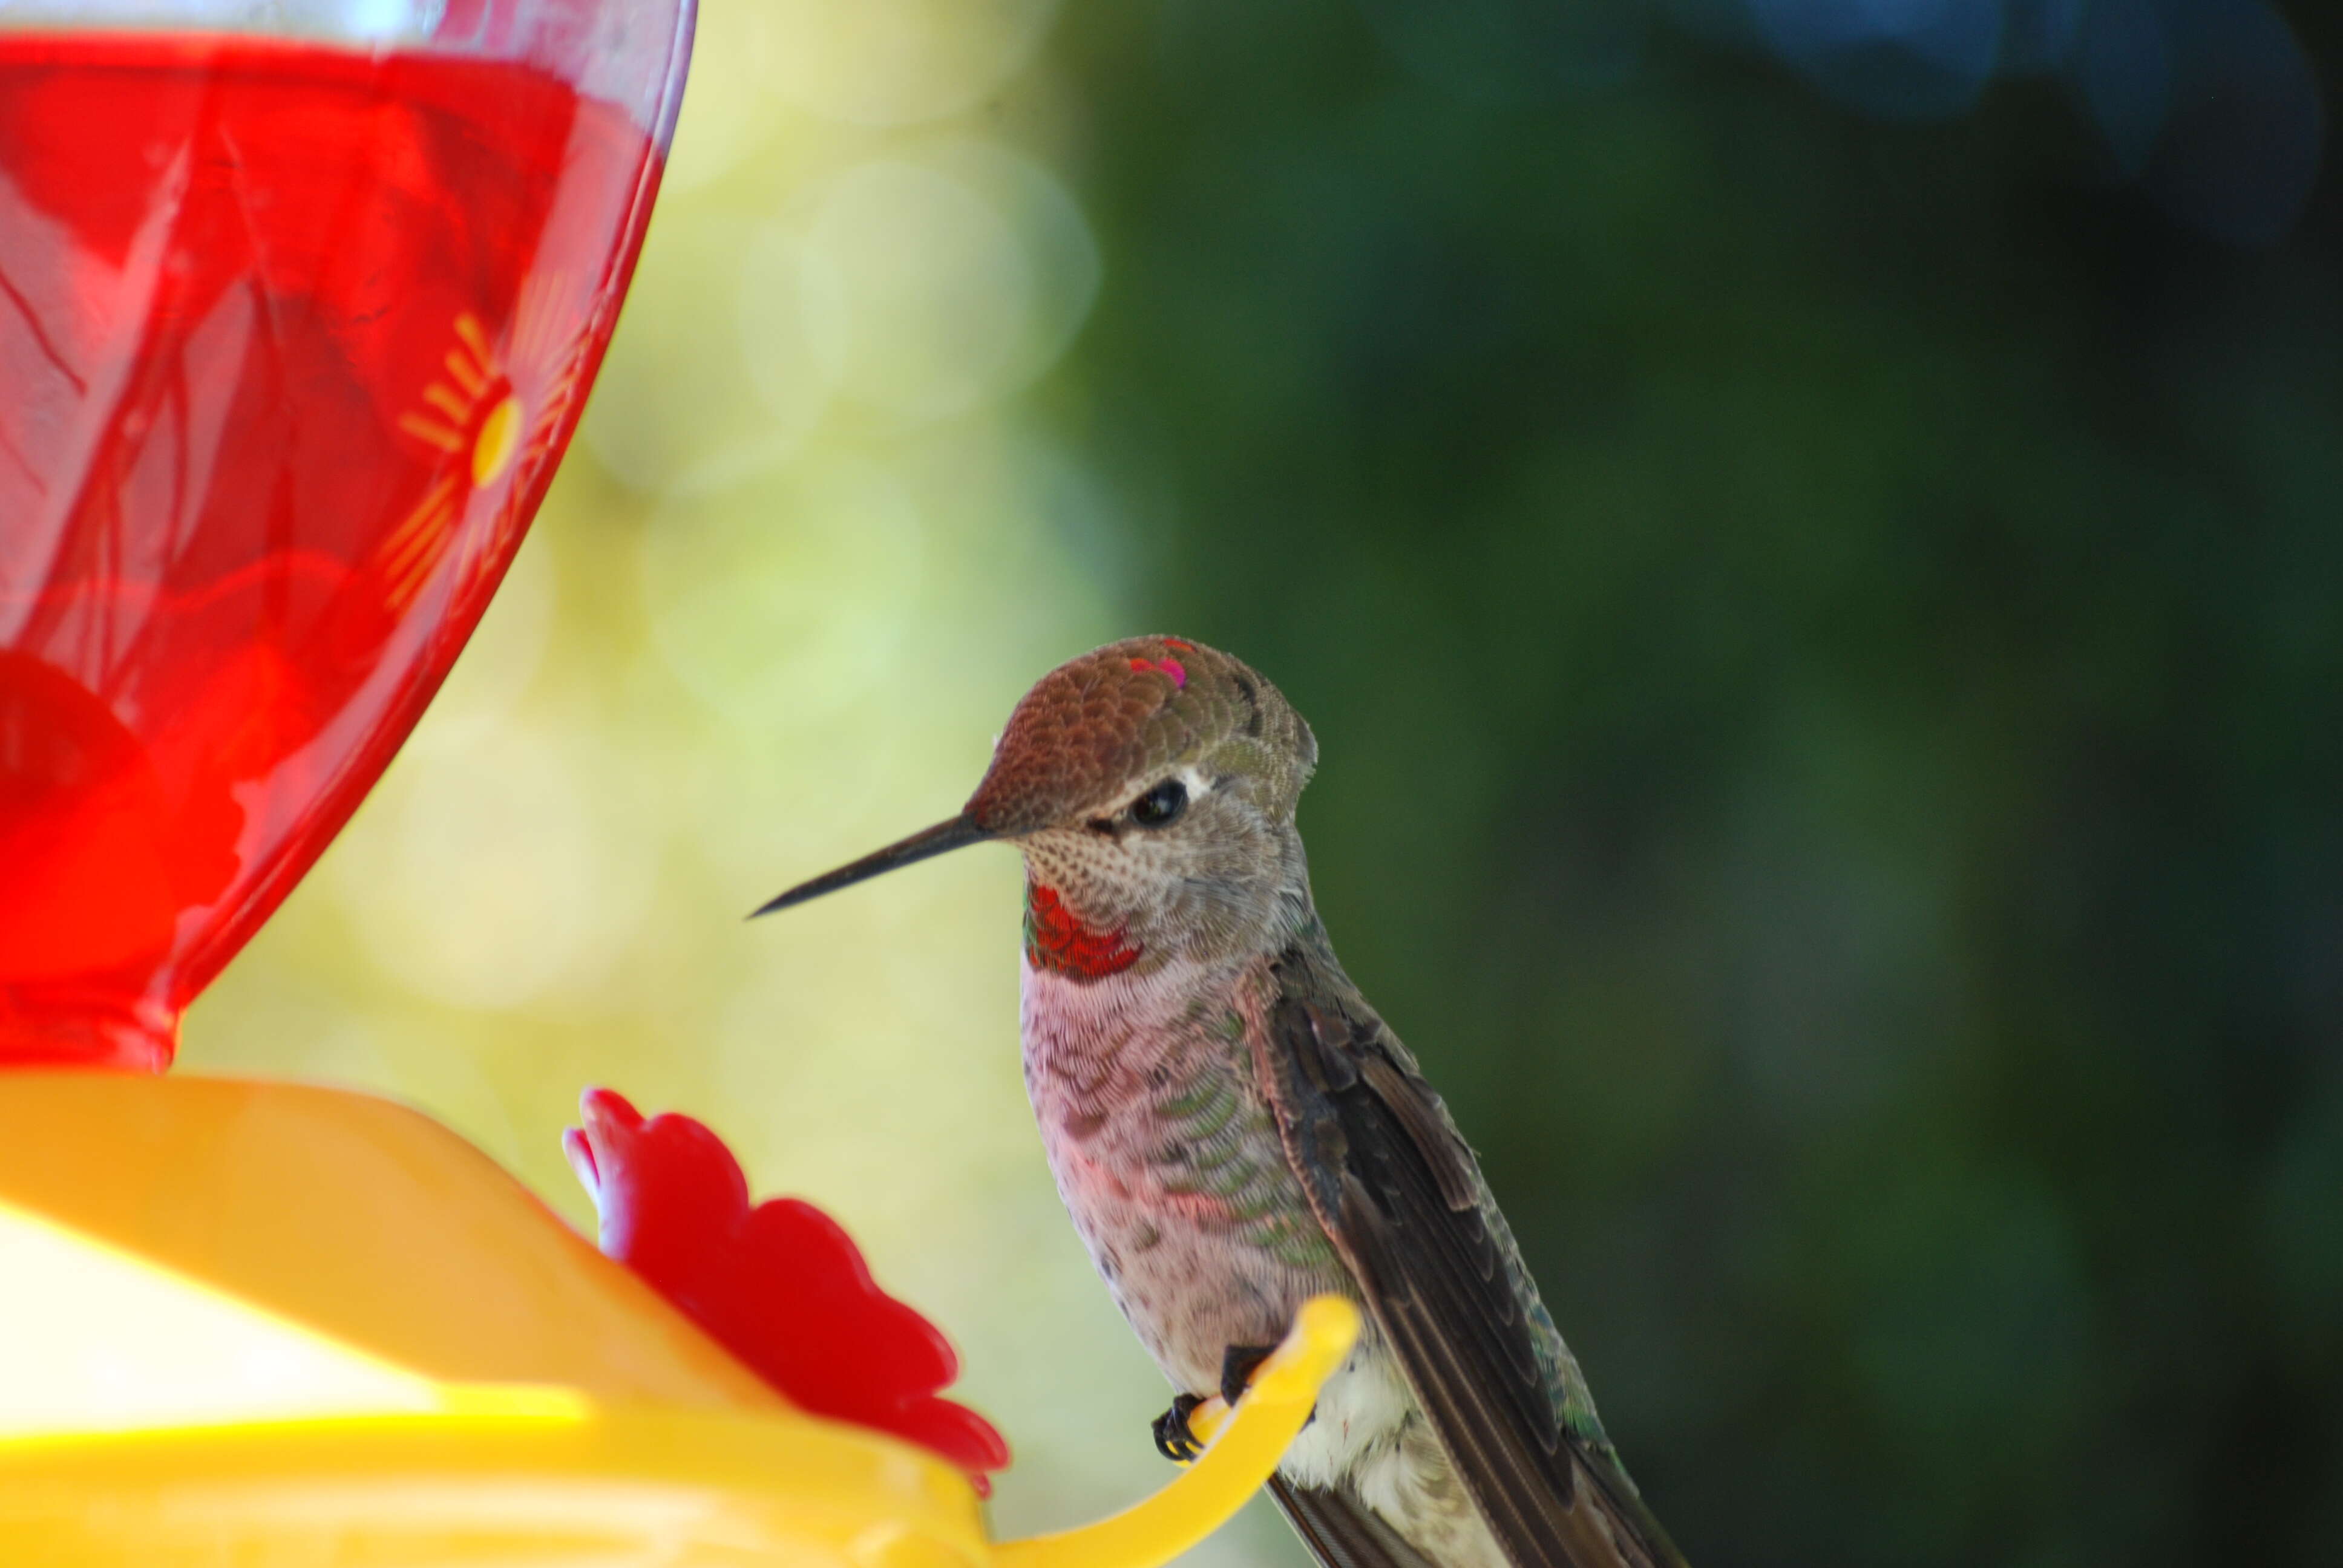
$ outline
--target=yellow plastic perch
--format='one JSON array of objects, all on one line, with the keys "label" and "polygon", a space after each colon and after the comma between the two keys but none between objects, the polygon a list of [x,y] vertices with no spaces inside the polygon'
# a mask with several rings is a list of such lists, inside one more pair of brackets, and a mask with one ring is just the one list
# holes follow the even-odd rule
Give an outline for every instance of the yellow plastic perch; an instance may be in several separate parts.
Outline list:
[{"label": "yellow plastic perch", "polygon": [[0,1562],[55,1568],[207,1568],[222,1563],[417,1568],[659,1564],[662,1568],[1154,1568],[1208,1535],[1265,1480],[1359,1332],[1355,1308],[1332,1297],[1312,1302],[1200,1460],[1151,1499],[1092,1526],[1028,1541],[991,1543],[967,1481],[922,1449],[796,1412],[627,1271],[606,1259],[477,1151],[426,1118],[371,1097],[288,1085],[91,1074],[0,1073]]}]

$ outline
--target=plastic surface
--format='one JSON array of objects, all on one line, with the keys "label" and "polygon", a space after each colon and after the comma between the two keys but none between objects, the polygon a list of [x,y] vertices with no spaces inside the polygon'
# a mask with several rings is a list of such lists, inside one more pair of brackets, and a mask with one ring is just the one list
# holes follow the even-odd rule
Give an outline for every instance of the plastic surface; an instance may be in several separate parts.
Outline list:
[{"label": "plastic surface", "polygon": [[1153,1568],[1216,1528],[1266,1477],[1356,1336],[1356,1309],[1332,1298],[1312,1303],[1200,1461],[1146,1503],[1087,1529],[997,1547],[984,1541],[974,1493],[956,1469],[908,1443],[796,1412],[625,1269],[599,1254],[468,1144],[413,1112],[363,1096],[291,1086],[109,1074],[0,1072],[0,1262],[36,1265],[46,1290],[0,1292],[0,1562],[84,1568],[257,1562],[316,1564],[840,1564],[857,1568],[950,1568],[996,1560],[1022,1568]]},{"label": "plastic surface", "polygon": [[255,36],[0,28],[0,1059],[166,1066],[180,1010],[257,928],[347,818],[436,690],[498,583],[571,434],[640,244],[689,48],[690,0],[453,0],[430,44],[380,49]]},{"label": "plastic surface", "polygon": [[[605,1257],[482,1153],[431,1120],[383,1100],[320,1088],[218,1079],[20,1070],[0,1073],[0,1203],[218,1299],[256,1310],[429,1383],[560,1386],[593,1400],[769,1412],[783,1402],[625,1267]],[[113,1343],[138,1335],[169,1352],[186,1331],[176,1312],[136,1329],[89,1303],[64,1302],[53,1273],[41,1292],[0,1292],[0,1356],[86,1362],[95,1389],[128,1353]],[[44,1296],[46,1333],[27,1334],[22,1319],[33,1294]],[[0,1432],[13,1429],[5,1402],[23,1382],[0,1374]],[[224,1397],[259,1386],[219,1368]],[[213,1419],[239,1419],[250,1412],[224,1403]],[[78,1323],[90,1332],[82,1344],[58,1337]],[[201,1357],[186,1375],[211,1372]]]},{"label": "plastic surface", "polygon": [[948,1468],[910,1458],[912,1451],[816,1422],[613,1408],[577,1419],[468,1414],[171,1431],[114,1439],[0,1446],[0,1556],[43,1568],[216,1568],[223,1563],[300,1564],[300,1568],[515,1568],[518,1565],[664,1568],[803,1564],[809,1568],[977,1568],[989,1555],[971,1493]]}]

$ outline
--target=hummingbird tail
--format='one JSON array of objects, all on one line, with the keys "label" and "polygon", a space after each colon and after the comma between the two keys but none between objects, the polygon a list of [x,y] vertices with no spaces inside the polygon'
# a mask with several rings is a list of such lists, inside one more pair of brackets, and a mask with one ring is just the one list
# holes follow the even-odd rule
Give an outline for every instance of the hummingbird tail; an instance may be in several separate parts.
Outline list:
[{"label": "hummingbird tail", "polygon": [[1432,1568],[1424,1557],[1356,1499],[1336,1490],[1299,1486],[1274,1473],[1267,1485],[1282,1511],[1322,1568]]}]

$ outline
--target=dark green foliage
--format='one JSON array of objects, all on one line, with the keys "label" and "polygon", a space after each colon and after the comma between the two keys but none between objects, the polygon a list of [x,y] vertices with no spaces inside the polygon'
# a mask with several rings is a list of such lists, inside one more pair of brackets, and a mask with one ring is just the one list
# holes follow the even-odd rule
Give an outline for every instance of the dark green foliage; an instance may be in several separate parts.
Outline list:
[{"label": "dark green foliage", "polygon": [[[1661,35],[1626,75],[1545,103],[1473,101],[1403,70],[1354,11],[1332,0],[1121,0],[1069,9],[1054,46],[1094,115],[1082,195],[1107,254],[1108,286],[1063,387],[1065,408],[1141,523],[1139,624],[1225,646],[1272,675],[1316,727],[1323,764],[1302,809],[1322,911],[1351,972],[1422,1058],[1474,1141],[1634,1475],[1696,1564],[2325,1563],[2343,1538],[2343,210],[2333,165],[2301,226],[2277,248],[2234,252],[2192,236],[2110,181],[2062,101],[2012,85],[1954,125],[1885,127],[1829,107],[1788,76]],[[2343,31],[2298,7],[2311,57],[2332,62]]]}]

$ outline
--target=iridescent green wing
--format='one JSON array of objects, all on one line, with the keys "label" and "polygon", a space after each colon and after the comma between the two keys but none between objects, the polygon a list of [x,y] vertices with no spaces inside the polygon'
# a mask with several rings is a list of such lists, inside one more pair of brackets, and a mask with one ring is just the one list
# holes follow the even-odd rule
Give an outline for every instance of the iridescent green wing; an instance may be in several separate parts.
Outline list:
[{"label": "iridescent green wing", "polygon": [[1292,947],[1268,970],[1267,1036],[1261,1063],[1289,1161],[1479,1509],[1515,1568],[1675,1568],[1683,1560],[1599,1443],[1565,1428],[1529,1301],[1514,1287],[1509,1251],[1473,1155],[1413,1061],[1317,940]]}]

